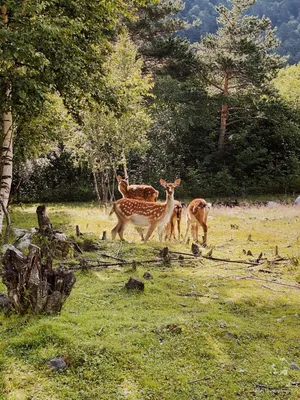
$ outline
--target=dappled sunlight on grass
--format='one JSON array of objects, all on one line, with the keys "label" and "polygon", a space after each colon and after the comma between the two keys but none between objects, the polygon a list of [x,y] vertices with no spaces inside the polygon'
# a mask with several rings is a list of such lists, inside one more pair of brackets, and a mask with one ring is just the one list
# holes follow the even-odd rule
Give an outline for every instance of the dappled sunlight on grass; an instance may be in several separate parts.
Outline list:
[{"label": "dappled sunlight on grass", "polygon": [[[107,266],[101,270],[76,271],[77,281],[60,314],[54,317],[48,316],[10,317],[0,314],[0,358],[5,399],[73,400],[84,399],[118,400],[125,399],[139,400],[262,399],[297,399],[300,395],[299,378],[299,371],[290,367],[294,363],[300,367],[299,339],[300,325],[299,306],[300,302],[299,225],[300,207],[282,206],[274,208],[260,207],[230,209],[222,207],[211,210],[208,225],[208,246],[201,251],[203,256],[212,250],[212,256],[221,260],[206,259],[202,257],[168,263],[146,261],[157,261],[161,249],[166,246],[175,251],[190,253],[192,244],[173,242],[158,243],[156,233],[148,243],[142,243],[136,230],[131,226],[124,232],[127,242],[111,241],[110,231],[116,223],[116,217],[93,205],[52,205],[47,208],[53,227],[73,235],[78,224],[84,238],[96,238],[100,249],[96,253],[87,252],[78,257],[101,260],[101,253],[136,262],[135,267],[128,265]],[[12,216],[14,226],[29,228],[36,225],[35,206],[27,206],[22,210],[14,208]],[[145,290],[141,293],[127,291],[123,286],[132,275],[144,280]],[[61,371],[50,371],[47,362],[54,357],[66,357],[69,361],[68,369]],[[265,260],[259,266],[233,262],[237,260],[255,261],[261,252]],[[272,262],[276,257],[276,246],[282,260],[278,263]],[[105,229],[109,238],[105,241],[99,240]],[[144,272],[151,272],[152,280],[143,279]]]}]

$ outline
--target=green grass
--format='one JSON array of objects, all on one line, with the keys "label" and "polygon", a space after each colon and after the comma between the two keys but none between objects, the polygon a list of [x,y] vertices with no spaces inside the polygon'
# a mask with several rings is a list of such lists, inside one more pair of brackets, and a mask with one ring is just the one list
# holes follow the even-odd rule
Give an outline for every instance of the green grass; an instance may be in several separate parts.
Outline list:
[{"label": "green grass", "polygon": [[[112,400],[127,399],[131,400],[270,399],[300,399],[300,372],[291,368],[292,361],[300,367],[300,290],[296,288],[300,280],[300,207],[282,206],[273,208],[259,207],[226,209],[221,207],[211,210],[209,221],[208,247],[203,254],[212,249],[214,258],[253,260],[261,253],[269,260],[274,259],[277,245],[279,255],[286,259],[278,264],[266,263],[258,268],[243,264],[208,260],[174,263],[169,265],[139,263],[135,272],[129,267],[111,267],[98,271],[76,272],[77,281],[59,316],[6,316],[0,313],[0,358],[3,399],[66,400],[102,399]],[[97,206],[52,205],[47,208],[53,227],[74,235],[77,224],[86,237],[101,237],[104,230],[109,233],[116,221],[115,216],[109,217]],[[101,252],[127,259],[141,261],[156,258],[160,249],[167,243],[158,243],[155,235],[148,244],[141,244],[134,228],[129,226],[124,235],[131,243],[100,241],[101,249],[97,254],[84,254],[88,258],[100,258]],[[12,209],[12,224],[16,227],[36,227],[35,205]],[[130,276],[142,277],[146,270],[154,276],[152,281],[145,280],[145,293],[129,293],[123,288]],[[47,366],[48,360],[61,355],[69,361],[69,367],[63,371],[53,372]],[[167,244],[171,250],[190,252],[190,245],[173,242]],[[270,273],[260,272],[259,269],[268,269]],[[253,257],[244,254],[251,250]]]}]

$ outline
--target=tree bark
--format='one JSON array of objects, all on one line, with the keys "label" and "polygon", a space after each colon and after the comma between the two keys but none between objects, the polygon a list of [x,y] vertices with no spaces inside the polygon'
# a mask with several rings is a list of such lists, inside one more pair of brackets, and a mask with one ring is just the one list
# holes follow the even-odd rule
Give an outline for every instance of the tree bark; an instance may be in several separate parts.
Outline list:
[{"label": "tree bark", "polygon": [[[218,153],[220,154],[224,152],[225,144],[226,131],[228,114],[228,105],[226,102],[222,104],[221,115],[220,128],[218,146]],[[223,95],[225,99],[228,94],[229,90],[229,79],[230,75],[228,71],[226,71],[225,74],[224,78]]]},{"label": "tree bark", "polygon": [[39,227],[39,229],[40,233],[48,235],[53,233],[52,225],[46,211],[46,207],[45,205],[41,205],[37,207],[36,211]]},{"label": "tree bark", "polygon": [[101,200],[101,199],[99,191],[98,183],[97,178],[97,174],[95,170],[93,170],[93,173],[94,187],[97,199],[97,200],[100,204]]},{"label": "tree bark", "polygon": [[124,179],[127,180],[128,186],[129,184],[129,179],[128,175],[127,162],[125,152],[123,149],[122,156],[122,160],[124,175]]},{"label": "tree bark", "polygon": [[102,200],[104,205],[107,206],[108,199],[107,198],[107,178],[104,171],[101,171],[101,180],[102,196]]},{"label": "tree bark", "polygon": [[[0,234],[2,237],[3,223],[3,218],[7,211],[7,207],[9,202],[9,198],[11,189],[12,179],[12,169],[13,151],[13,147],[12,114],[10,106],[8,105],[11,97],[11,85],[8,81],[4,89],[4,107],[2,115],[3,131],[2,145],[1,150],[0,189],[0,201],[2,206],[0,208]],[[7,28],[8,20],[7,6],[0,6],[0,12],[2,21],[5,29]]]},{"label": "tree bark", "polygon": [[70,271],[61,266],[57,270],[53,270],[51,261],[44,265],[41,261],[41,252],[39,247],[30,244],[29,253],[27,257],[13,246],[10,245],[3,258],[3,283],[7,286],[9,299],[11,308],[21,315],[31,311],[37,314],[43,313],[50,314],[57,314],[61,309],[63,304],[71,292],[73,286],[76,281],[75,275]]}]

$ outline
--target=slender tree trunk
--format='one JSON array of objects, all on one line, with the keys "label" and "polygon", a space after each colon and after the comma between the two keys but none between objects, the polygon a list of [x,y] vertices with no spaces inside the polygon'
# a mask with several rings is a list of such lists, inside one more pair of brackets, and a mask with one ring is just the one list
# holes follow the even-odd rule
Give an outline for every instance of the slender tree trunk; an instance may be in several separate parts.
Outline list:
[{"label": "slender tree trunk", "polygon": [[102,195],[102,200],[105,206],[107,206],[107,183],[104,171],[101,171],[101,179]]},{"label": "slender tree trunk", "polygon": [[127,166],[127,162],[125,152],[123,149],[122,157],[122,161],[124,173],[124,179],[126,179],[129,186],[129,180]]},{"label": "slender tree trunk", "polygon": [[113,162],[113,176],[112,185],[111,196],[110,200],[111,202],[115,201],[115,194],[114,196],[115,188],[115,181],[117,176],[117,172],[115,164]]},{"label": "slender tree trunk", "polygon": [[97,201],[100,203],[101,202],[101,198],[99,190],[97,178],[97,174],[96,171],[93,170],[93,174],[94,186],[95,191],[97,199]]},{"label": "slender tree trunk", "polygon": [[[3,134],[2,138],[0,172],[0,201],[1,205],[0,210],[0,235],[2,235],[3,225],[3,218],[7,213],[7,208],[11,189],[12,179],[12,171],[13,149],[12,113],[9,105],[11,94],[11,84],[7,83],[4,89],[4,94],[5,98],[3,106],[2,121]],[[5,27],[7,27],[8,21],[7,6],[0,6],[0,12],[2,21]]]},{"label": "slender tree trunk", "polygon": [[[229,104],[225,103],[223,105],[222,103],[220,128],[218,146],[218,153],[220,154],[224,152],[225,144],[226,129],[227,125],[228,111],[228,105]],[[228,94],[229,82],[229,73],[227,70],[225,73],[224,80],[223,95],[225,99]]]}]

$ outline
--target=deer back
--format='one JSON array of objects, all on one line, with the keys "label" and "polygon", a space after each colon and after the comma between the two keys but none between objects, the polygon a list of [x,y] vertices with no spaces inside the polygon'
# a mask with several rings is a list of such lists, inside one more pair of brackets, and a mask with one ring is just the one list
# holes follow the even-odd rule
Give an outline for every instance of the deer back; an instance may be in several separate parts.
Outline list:
[{"label": "deer back", "polygon": [[151,186],[149,185],[128,185],[127,181],[119,176],[117,177],[118,183],[118,189],[124,198],[128,198],[132,199],[141,200],[152,202],[154,202],[157,200],[159,192]]},{"label": "deer back", "polygon": [[203,199],[195,199],[191,201],[192,202],[188,205],[187,212],[187,217],[193,220],[197,220],[199,222],[200,220],[206,222],[207,218],[208,210],[208,203]]},{"label": "deer back", "polygon": [[127,198],[122,198],[114,203],[114,210],[117,216],[121,219],[126,220],[132,222],[137,225],[149,225],[153,223],[162,223],[162,221],[166,219],[169,220],[173,207],[170,211],[167,206],[166,202],[150,202],[139,200]]}]

